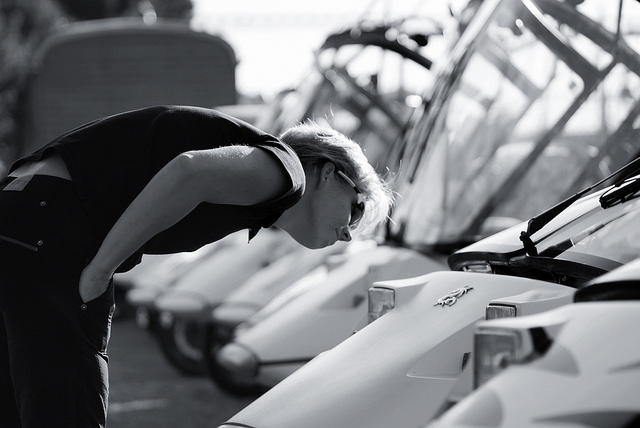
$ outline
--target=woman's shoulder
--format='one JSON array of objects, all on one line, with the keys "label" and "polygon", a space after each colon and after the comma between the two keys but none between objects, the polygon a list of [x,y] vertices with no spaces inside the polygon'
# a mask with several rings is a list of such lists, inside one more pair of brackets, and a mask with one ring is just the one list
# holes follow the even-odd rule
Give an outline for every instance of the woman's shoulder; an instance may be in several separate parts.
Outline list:
[{"label": "woman's shoulder", "polygon": [[306,180],[303,166],[299,158],[296,153],[291,147],[274,137],[269,136],[259,143],[255,145],[275,157],[287,173],[294,191],[299,191],[304,192],[305,184]]}]

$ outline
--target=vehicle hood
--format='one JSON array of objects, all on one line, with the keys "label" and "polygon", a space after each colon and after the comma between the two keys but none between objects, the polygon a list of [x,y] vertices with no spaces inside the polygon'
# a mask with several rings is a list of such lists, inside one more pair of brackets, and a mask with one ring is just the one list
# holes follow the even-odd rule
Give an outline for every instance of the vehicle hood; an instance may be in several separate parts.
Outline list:
[{"label": "vehicle hood", "polygon": [[[364,426],[369,427],[418,426],[431,418],[446,399],[463,370],[463,361],[472,348],[473,324],[483,318],[486,305],[493,299],[537,289],[553,288],[562,289],[567,287],[530,279],[472,273],[442,271],[404,280],[385,282],[385,286],[395,287],[398,298],[395,308],[331,350],[320,355],[277,385],[235,416],[229,421],[259,428]],[[472,287],[451,306],[437,304],[439,299],[464,286]]]}]

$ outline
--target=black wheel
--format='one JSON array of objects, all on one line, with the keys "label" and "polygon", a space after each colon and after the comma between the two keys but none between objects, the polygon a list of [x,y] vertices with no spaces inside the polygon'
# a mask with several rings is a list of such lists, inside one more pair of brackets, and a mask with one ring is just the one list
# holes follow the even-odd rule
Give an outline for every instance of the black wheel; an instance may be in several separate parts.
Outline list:
[{"label": "black wheel", "polygon": [[202,350],[204,346],[206,334],[206,327],[200,323],[176,317],[169,313],[165,312],[160,314],[156,332],[161,349],[163,353],[172,366],[178,369],[181,373],[189,375],[205,375],[207,371]]}]

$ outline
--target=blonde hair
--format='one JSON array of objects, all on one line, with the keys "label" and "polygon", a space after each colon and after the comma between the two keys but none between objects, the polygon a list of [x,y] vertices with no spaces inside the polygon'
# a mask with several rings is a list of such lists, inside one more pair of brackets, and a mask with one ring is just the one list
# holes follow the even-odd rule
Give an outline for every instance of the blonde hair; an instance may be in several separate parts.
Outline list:
[{"label": "blonde hair", "polygon": [[387,219],[395,201],[389,184],[372,167],[358,144],[343,134],[329,127],[321,126],[310,119],[286,130],[280,137],[281,141],[291,147],[299,157],[306,172],[314,171],[320,168],[327,162],[331,162],[354,182],[365,198],[365,208],[363,217],[357,229],[362,233],[369,232]]}]

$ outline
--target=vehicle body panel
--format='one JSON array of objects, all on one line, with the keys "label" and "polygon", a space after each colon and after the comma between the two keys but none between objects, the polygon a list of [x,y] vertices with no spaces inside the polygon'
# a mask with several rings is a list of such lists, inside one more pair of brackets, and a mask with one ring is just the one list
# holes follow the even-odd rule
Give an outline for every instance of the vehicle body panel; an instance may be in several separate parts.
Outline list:
[{"label": "vehicle body panel", "polygon": [[575,293],[573,304],[540,314],[518,318],[479,322],[476,329],[487,328],[499,331],[528,332],[540,328],[554,342],[544,354],[527,362],[511,364],[428,426],[430,427],[466,427],[490,424],[495,427],[541,427],[582,425],[587,422],[605,424],[609,427],[635,427],[640,419],[640,372],[638,366],[640,347],[636,326],[640,320],[640,259],[636,259],[591,281]]},{"label": "vehicle body panel", "polygon": [[235,234],[192,252],[186,252],[164,255],[144,255],[141,263],[128,272],[116,274],[113,278],[126,283],[127,291],[126,298],[128,303],[135,307],[141,307],[149,309],[153,308],[153,303],[157,296],[175,283],[183,274],[208,257],[212,256],[218,251],[230,245],[240,244],[239,239],[246,240]]},{"label": "vehicle body panel", "polygon": [[[366,294],[369,287],[374,281],[395,278],[409,277],[435,270],[444,270],[445,265],[407,249],[380,246],[361,250],[352,254],[344,254],[345,258],[342,263],[329,271],[328,276],[322,284],[311,289],[295,299],[294,304],[286,306],[286,310],[279,310],[249,329],[241,332],[236,336],[234,342],[249,349],[259,356],[260,366],[257,380],[270,386],[281,380],[274,374],[282,371],[278,364],[291,366],[290,361],[296,361],[299,367],[323,351],[331,348],[350,336],[360,321],[367,316]],[[282,334],[282,326],[287,326],[286,334]],[[282,359],[280,355],[287,355],[287,359]]]},{"label": "vehicle body panel", "polygon": [[198,264],[179,278],[173,287],[166,290],[155,299],[154,304],[156,310],[160,312],[171,312],[174,316],[183,317],[195,321],[209,318],[212,309],[218,304],[231,292],[257,272],[277,259],[299,247],[285,232],[275,229],[264,229],[248,243],[234,245],[223,248],[212,257]]},{"label": "vehicle body panel", "polygon": [[485,323],[518,330],[544,327],[554,326],[558,331],[553,344],[544,356],[528,364],[511,365],[453,407],[428,427],[468,427],[489,424],[493,427],[558,427],[594,425],[613,427],[624,427],[640,415],[640,371],[638,367],[640,348],[636,326],[640,321],[640,301],[628,301],[575,303],[541,314],[518,319],[489,321]]},{"label": "vehicle body panel", "polygon": [[258,272],[243,283],[223,300],[212,312],[210,321],[218,325],[234,327],[248,319],[276,296],[302,277],[319,266],[326,263],[327,258],[339,254],[348,249],[350,244],[339,242],[334,245],[321,249],[313,250],[302,247],[294,250],[290,253],[283,256]]},{"label": "vehicle body panel", "polygon": [[[384,287],[393,287],[397,294],[397,307],[327,352],[323,353],[273,388],[231,419],[229,423],[239,423],[255,427],[297,427],[356,426],[381,427],[396,426],[401,419],[403,426],[416,426],[436,413],[462,373],[464,355],[471,352],[473,327],[477,321],[483,319],[485,307],[490,301],[504,295],[533,290],[564,289],[565,287],[525,278],[513,278],[461,272],[436,272],[418,277],[381,283]],[[471,285],[473,289],[451,306],[434,306],[439,299],[462,285]],[[397,418],[409,414],[410,418]]]}]

